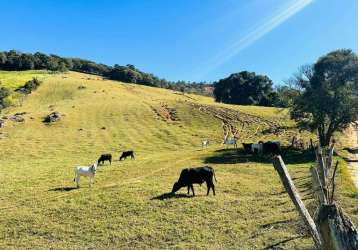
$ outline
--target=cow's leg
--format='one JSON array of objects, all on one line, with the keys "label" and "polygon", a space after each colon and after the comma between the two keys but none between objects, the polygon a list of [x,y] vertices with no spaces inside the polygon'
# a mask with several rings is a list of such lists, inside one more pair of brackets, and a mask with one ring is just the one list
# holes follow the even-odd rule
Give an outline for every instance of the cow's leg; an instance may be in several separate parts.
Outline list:
[{"label": "cow's leg", "polygon": [[208,181],[206,182],[207,186],[207,195],[209,195],[210,190],[211,186]]},{"label": "cow's leg", "polygon": [[77,188],[81,187],[80,186],[80,176],[78,175],[76,176],[76,180]]},{"label": "cow's leg", "polygon": [[194,197],[195,195],[194,189],[193,185],[190,185],[193,195]]},{"label": "cow's leg", "polygon": [[190,192],[190,186],[188,186],[187,189],[187,193],[189,196]]},{"label": "cow's leg", "polygon": [[89,186],[91,189],[93,181],[93,177],[90,177],[89,180]]},{"label": "cow's leg", "polygon": [[215,184],[214,186],[213,182],[211,182],[211,187],[213,191],[213,195],[215,196]]}]

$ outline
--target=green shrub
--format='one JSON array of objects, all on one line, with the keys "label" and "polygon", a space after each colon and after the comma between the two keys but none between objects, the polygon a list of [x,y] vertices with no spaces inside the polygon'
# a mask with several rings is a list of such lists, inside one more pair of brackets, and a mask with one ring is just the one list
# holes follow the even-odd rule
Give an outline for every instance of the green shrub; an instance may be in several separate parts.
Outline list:
[{"label": "green shrub", "polygon": [[33,79],[25,83],[26,84],[22,87],[17,89],[16,91],[21,92],[27,94],[29,94],[34,90],[38,88],[42,82],[36,78],[33,78]]},{"label": "green shrub", "polygon": [[10,90],[4,87],[0,87],[0,110],[8,106],[8,102],[6,100],[7,98],[10,94]]}]

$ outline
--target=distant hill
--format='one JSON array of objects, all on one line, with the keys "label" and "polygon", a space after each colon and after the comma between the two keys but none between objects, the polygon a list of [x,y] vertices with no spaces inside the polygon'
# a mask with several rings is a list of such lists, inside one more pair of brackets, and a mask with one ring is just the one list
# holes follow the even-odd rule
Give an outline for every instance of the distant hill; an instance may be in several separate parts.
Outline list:
[{"label": "distant hill", "polygon": [[182,81],[172,82],[142,71],[138,69],[133,65],[120,66],[120,65],[109,66],[91,61],[78,58],[66,58],[51,54],[49,55],[43,53],[37,52],[33,54],[29,53],[24,53],[13,50],[0,52],[0,70],[13,71],[36,70],[45,70],[63,72],[71,70],[74,71],[102,76],[112,80],[117,80],[122,82],[138,84],[175,90],[183,92],[212,96],[213,92],[212,85],[203,82],[199,83]]}]

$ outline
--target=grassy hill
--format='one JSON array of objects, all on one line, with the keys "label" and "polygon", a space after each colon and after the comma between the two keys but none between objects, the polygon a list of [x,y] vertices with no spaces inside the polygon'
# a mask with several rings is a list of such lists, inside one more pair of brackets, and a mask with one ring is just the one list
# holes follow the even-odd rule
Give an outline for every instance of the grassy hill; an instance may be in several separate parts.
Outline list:
[{"label": "grassy hill", "polygon": [[[240,143],[276,138],[288,145],[292,135],[299,133],[287,116],[287,111],[272,108],[234,106],[214,103],[211,98],[183,94],[162,89],[114,82],[94,76],[71,72],[65,74],[47,75],[39,89],[28,96],[21,106],[6,109],[1,115],[9,117],[14,114],[24,112],[25,122],[21,123],[7,120],[4,128],[0,129],[0,248],[51,248],[68,249],[97,248],[126,249],[130,248],[223,249],[261,249],[275,243],[286,248],[311,249],[313,243],[306,233],[271,164],[269,159],[245,155],[242,150],[227,149],[221,144],[224,136],[222,124],[230,125],[239,130]],[[167,199],[165,194],[170,191],[182,168],[206,164],[213,166],[218,180],[216,196],[205,196],[206,186],[195,186],[197,198],[186,197],[184,188],[176,196]],[[308,153],[288,152],[284,157],[306,203],[311,205],[313,198],[309,191],[308,167],[313,159]],[[88,179],[81,178],[81,189],[74,189],[74,166],[94,163],[101,153],[113,153],[115,161],[98,169],[93,188],[88,188]],[[51,125],[42,124],[43,117],[54,110],[64,115],[61,120]],[[119,153],[132,148],[136,154],[136,160],[118,161]],[[201,141],[204,137],[212,140],[208,149],[201,149]],[[352,215],[356,203],[351,203],[346,197],[345,206]],[[305,139],[309,139],[309,134],[301,134]]]}]

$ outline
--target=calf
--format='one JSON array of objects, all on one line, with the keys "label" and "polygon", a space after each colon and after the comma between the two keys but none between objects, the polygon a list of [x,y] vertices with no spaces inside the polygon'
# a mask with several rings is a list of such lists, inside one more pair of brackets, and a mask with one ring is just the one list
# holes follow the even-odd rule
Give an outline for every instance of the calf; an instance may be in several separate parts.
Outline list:
[{"label": "calf", "polygon": [[80,182],[80,178],[81,176],[85,176],[89,177],[89,187],[91,187],[93,182],[94,177],[96,173],[97,165],[97,163],[94,164],[90,166],[79,166],[75,167],[75,176],[74,181],[76,181],[77,187],[78,189],[79,187]]},{"label": "calf", "polygon": [[209,140],[205,139],[207,140],[203,140],[202,143],[202,148],[210,146],[209,145]]},{"label": "calf", "polygon": [[204,182],[206,182],[207,186],[207,195],[209,195],[210,188],[212,189],[214,196],[215,194],[215,186],[213,182],[213,176],[217,182],[215,175],[215,173],[213,167],[205,166],[203,167],[191,168],[187,168],[182,170],[178,181],[174,183],[172,190],[173,194],[183,187],[187,187],[189,195],[190,191],[191,188],[194,197],[195,195],[193,184],[200,184],[200,185]]},{"label": "calf", "polygon": [[111,166],[112,156],[111,154],[102,154],[98,160],[97,163],[99,166],[102,162],[103,165],[105,161],[109,161]]},{"label": "calf", "polygon": [[130,150],[132,151],[126,151],[122,152],[122,154],[119,159],[121,161],[123,159],[125,159],[130,156],[132,160],[133,159],[135,158],[134,155],[134,151]]}]

